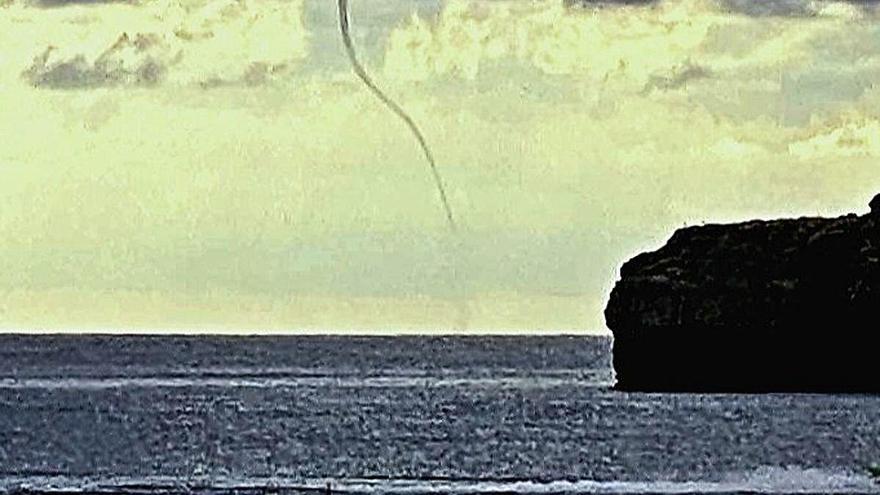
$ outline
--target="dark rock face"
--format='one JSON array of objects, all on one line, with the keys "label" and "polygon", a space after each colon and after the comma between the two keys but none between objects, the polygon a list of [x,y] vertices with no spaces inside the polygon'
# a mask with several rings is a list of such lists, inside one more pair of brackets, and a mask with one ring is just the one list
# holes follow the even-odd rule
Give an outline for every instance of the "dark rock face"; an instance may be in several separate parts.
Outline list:
[{"label": "dark rock face", "polygon": [[880,194],[878,194],[870,201],[869,205],[871,212],[872,215],[880,215]]},{"label": "dark rock face", "polygon": [[619,389],[649,391],[767,392],[771,391],[880,392],[880,194],[871,201],[872,213],[863,216],[849,215],[837,218],[805,218],[694,227],[678,230],[660,250],[639,255],[624,264],[605,311],[606,323],[614,334],[614,363]]}]

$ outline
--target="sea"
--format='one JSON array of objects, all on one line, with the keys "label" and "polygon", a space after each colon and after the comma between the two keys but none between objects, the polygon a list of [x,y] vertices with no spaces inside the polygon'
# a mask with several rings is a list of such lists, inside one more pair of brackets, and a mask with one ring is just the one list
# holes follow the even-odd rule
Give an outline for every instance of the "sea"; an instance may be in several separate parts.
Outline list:
[{"label": "sea", "polygon": [[866,467],[880,460],[880,395],[771,394],[745,395],[624,393],[614,390],[610,337],[585,336],[523,337],[164,336],[4,335],[0,337],[0,493],[123,494],[183,493],[240,494],[288,493],[417,494],[744,493],[880,493]]}]

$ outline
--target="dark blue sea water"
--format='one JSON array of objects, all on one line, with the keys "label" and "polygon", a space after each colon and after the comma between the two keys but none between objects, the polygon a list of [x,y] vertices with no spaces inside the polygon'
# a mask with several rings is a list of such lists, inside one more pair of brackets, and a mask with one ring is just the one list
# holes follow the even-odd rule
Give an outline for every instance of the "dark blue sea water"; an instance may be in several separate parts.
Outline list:
[{"label": "dark blue sea water", "polygon": [[0,492],[28,491],[89,492],[289,492],[332,484],[333,490],[358,493],[680,493],[716,492],[817,493],[823,492],[880,493],[880,487],[865,474],[865,465],[880,461],[880,395],[730,395],[634,394],[611,391],[610,339],[591,337],[461,337],[453,338],[0,336]]}]

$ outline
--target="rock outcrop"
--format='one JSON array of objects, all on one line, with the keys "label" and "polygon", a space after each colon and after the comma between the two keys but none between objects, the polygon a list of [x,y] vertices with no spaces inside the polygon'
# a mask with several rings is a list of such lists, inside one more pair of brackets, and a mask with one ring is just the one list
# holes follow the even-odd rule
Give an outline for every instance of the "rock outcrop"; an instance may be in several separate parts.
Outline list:
[{"label": "rock outcrop", "polygon": [[787,391],[820,392],[880,392],[880,214],[880,194],[870,202],[871,213],[833,218],[804,218],[693,227],[678,230],[661,249],[636,256],[624,264],[605,311],[606,322],[614,335],[614,363],[618,390],[753,392]]}]

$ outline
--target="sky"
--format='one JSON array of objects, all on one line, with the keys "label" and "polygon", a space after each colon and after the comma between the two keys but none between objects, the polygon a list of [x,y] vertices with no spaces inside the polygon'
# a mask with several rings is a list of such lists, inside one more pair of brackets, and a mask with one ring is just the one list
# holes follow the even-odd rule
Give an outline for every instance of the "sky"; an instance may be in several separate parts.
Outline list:
[{"label": "sky", "polygon": [[533,0],[351,0],[354,40],[375,80],[414,117],[432,148],[460,229],[450,231],[426,163],[407,127],[365,90],[351,71],[336,31],[335,2],[328,0],[0,0],[0,327],[8,330],[71,331],[339,333],[606,333],[602,311],[622,263],[642,250],[658,248],[681,226],[762,218],[863,213],[880,184],[880,15],[875,4],[793,0],[664,0],[639,4]]}]

